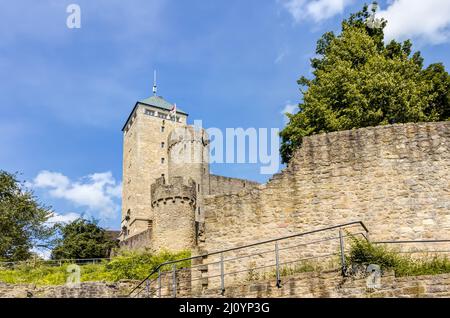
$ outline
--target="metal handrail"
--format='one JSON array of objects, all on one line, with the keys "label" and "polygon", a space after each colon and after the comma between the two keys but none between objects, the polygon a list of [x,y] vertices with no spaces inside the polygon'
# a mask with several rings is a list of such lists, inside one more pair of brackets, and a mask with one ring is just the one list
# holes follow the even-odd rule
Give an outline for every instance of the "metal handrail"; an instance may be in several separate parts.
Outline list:
[{"label": "metal handrail", "polygon": [[109,261],[112,259],[110,258],[90,258],[88,259],[61,259],[47,260],[37,259],[35,260],[31,259],[24,261],[22,261],[0,262],[0,266],[5,265],[14,265],[18,264],[37,263],[52,264],[73,263],[95,263],[103,261]]},{"label": "metal handrail", "polygon": [[300,233],[272,239],[250,244],[243,246],[235,247],[213,252],[176,260],[165,262],[159,265],[144,279],[136,286],[131,290],[128,296],[131,296],[135,290],[137,290],[143,284],[148,280],[164,266],[171,265],[182,262],[189,261],[196,259],[203,258],[214,255],[218,255],[232,251],[234,251],[252,247],[265,244],[272,243],[292,238],[300,237],[322,232],[351,226],[356,225],[360,225],[364,230],[366,234],[364,237],[368,240],[369,230],[362,221],[355,221],[337,225],[323,228],[306,232]]},{"label": "metal handrail", "polygon": [[[129,293],[129,297],[139,288],[141,289],[133,296],[137,297],[145,291],[147,291],[147,297],[155,296],[162,297],[171,296],[176,298],[178,289],[186,283],[188,287],[194,281],[205,279],[220,278],[220,289],[224,296],[225,288],[225,276],[232,276],[243,273],[248,271],[248,269],[229,272],[224,273],[224,263],[254,256],[275,252],[276,263],[264,264],[257,267],[252,267],[252,270],[258,270],[268,268],[275,267],[276,285],[279,289],[282,286],[280,266],[306,261],[312,259],[316,259],[333,256],[340,255],[341,271],[344,277],[348,275],[345,257],[345,247],[344,238],[351,236],[351,238],[361,234],[368,242],[368,236],[369,232],[362,222],[351,222],[348,223],[283,237],[260,242],[234,248],[226,249],[207,254],[195,256],[188,258],[166,262],[161,264],[145,279]],[[287,250],[322,242],[334,240],[339,238],[340,252],[312,256],[293,260],[285,262],[280,262],[278,253],[282,250]],[[204,266],[208,267],[212,264],[220,264],[220,273],[206,276],[208,277],[189,278],[189,282],[183,280],[177,283],[176,272],[182,270],[192,270],[193,267]],[[299,244],[290,245],[279,249],[279,241],[290,238],[299,237],[336,228],[339,229],[339,237],[329,237],[321,240],[309,241]],[[223,255],[225,252],[243,249],[269,243],[275,242],[275,249],[271,249],[257,252],[234,257],[224,259]],[[216,255],[220,253],[220,261],[191,266],[187,268],[177,269],[175,263],[200,258],[205,258],[211,255]],[[435,240],[412,240],[390,241],[383,241],[369,242],[373,244],[400,244],[404,243],[411,244],[442,243],[450,243],[450,240],[439,239]],[[169,275],[172,274],[172,290],[168,289],[166,294],[162,295],[161,274]],[[351,226],[357,224],[361,225],[367,233],[359,232],[347,232],[347,235],[342,234],[345,227]],[[161,267],[172,264],[172,270],[161,272]],[[150,280],[150,276],[156,273],[158,270],[158,277]],[[450,251],[433,250],[427,252],[450,252]],[[158,286],[150,286],[158,280]],[[141,285],[146,282],[146,286]]]},{"label": "metal handrail", "polygon": [[450,240],[413,240],[407,241],[404,240],[400,241],[382,241],[370,242],[373,244],[405,244],[424,243],[450,243]]}]

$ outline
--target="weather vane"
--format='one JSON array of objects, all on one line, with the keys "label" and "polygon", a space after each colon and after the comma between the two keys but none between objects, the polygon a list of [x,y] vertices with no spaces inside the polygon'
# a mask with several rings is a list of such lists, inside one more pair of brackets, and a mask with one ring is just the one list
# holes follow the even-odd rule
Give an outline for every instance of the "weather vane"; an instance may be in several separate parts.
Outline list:
[{"label": "weather vane", "polygon": [[156,70],[154,70],[154,80],[153,91],[153,95],[156,96],[157,94],[157,89],[156,74]]}]

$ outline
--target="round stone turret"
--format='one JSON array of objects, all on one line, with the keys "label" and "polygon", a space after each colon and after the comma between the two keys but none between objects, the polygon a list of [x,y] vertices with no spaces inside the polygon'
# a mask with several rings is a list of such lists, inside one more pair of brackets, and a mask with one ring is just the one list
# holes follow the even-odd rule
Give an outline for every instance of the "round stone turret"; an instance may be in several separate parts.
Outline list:
[{"label": "round stone turret", "polygon": [[154,209],[154,223],[152,237],[152,248],[156,250],[165,249],[173,251],[178,251],[193,248],[195,241],[195,221],[196,199],[196,184],[194,180],[181,177],[172,177],[167,184],[164,178],[159,178],[151,187],[152,208]]},{"label": "round stone turret", "polygon": [[196,210],[196,220],[200,222],[203,220],[203,195],[207,193],[209,178],[209,139],[205,130],[191,126],[176,127],[170,134],[168,138],[168,173],[170,178],[182,176],[186,178],[191,178],[197,183]]}]

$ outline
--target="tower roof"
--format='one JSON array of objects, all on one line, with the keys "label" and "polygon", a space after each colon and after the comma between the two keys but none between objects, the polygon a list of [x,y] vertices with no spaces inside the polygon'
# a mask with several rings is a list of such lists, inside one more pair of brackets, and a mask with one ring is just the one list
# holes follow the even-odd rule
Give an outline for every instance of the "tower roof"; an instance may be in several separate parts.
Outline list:
[{"label": "tower roof", "polygon": [[[174,105],[171,103],[167,101],[161,96],[152,96],[150,97],[139,101],[139,103],[145,104],[151,106],[157,107],[165,110],[169,110],[170,111]],[[187,115],[187,113],[177,107],[177,113],[179,113]]]},{"label": "tower roof", "polygon": [[[124,130],[128,123],[131,117],[135,110],[138,106],[140,104],[156,107],[164,110],[171,111],[174,105],[174,104],[171,103],[167,101],[161,96],[156,96],[156,95],[145,99],[137,101],[134,107],[124,125],[122,129],[122,131]],[[177,113],[179,113],[188,116],[188,114],[179,108],[177,106]]]}]

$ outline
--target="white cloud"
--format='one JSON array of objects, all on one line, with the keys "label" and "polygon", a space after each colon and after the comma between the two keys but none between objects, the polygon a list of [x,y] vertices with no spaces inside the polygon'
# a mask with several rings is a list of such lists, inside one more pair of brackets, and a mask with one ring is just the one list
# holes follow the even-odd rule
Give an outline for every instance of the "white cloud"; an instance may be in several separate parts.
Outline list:
[{"label": "white cloud", "polygon": [[298,104],[294,104],[288,101],[283,109],[281,113],[284,115],[287,113],[292,114],[297,110],[298,106]]},{"label": "white cloud", "polygon": [[395,0],[390,3],[386,10],[380,11],[377,15],[388,20],[388,24],[385,30],[386,39],[389,40],[395,39],[402,40],[409,38],[415,38],[427,43],[436,44],[449,41],[450,37],[450,0]]},{"label": "white cloud", "polygon": [[63,214],[53,213],[52,218],[51,216],[47,222],[47,223],[51,224],[58,223],[69,223],[81,217],[81,215],[77,213],[71,212]]},{"label": "white cloud", "polygon": [[300,22],[304,20],[309,20],[311,19],[315,22],[319,22],[332,17],[339,14],[342,14],[346,6],[354,2],[354,0],[289,0],[284,2],[284,6],[290,13],[296,22]]},{"label": "white cloud", "polygon": [[287,101],[281,113],[283,116],[286,123],[288,120],[286,113],[293,114],[298,110],[298,104],[292,103],[289,101]]},{"label": "white cloud", "polygon": [[119,215],[120,207],[117,201],[121,196],[121,183],[115,180],[111,172],[99,173],[95,173],[82,178],[78,181],[72,181],[66,176],[57,172],[45,171],[41,171],[32,182],[32,187],[46,189],[52,197],[69,201],[77,206],[86,207],[88,212],[93,213],[98,213],[101,218],[111,219]]},{"label": "white cloud", "polygon": [[[378,12],[377,16],[382,17],[388,20],[388,24],[385,30],[386,40],[389,41],[393,39],[400,40],[404,40],[410,38],[415,38],[423,43],[436,44],[447,42],[450,40],[450,0],[390,0],[387,4],[387,8]],[[285,8],[288,10],[296,22],[300,22],[306,20],[312,20],[315,22],[320,22],[342,13],[346,7],[354,2],[354,0],[280,0]]]},{"label": "white cloud", "polygon": [[45,188],[49,187],[54,188],[66,188],[70,183],[70,179],[60,173],[45,171],[43,171],[38,174],[38,176],[34,179],[33,184],[34,186],[40,188]]}]

